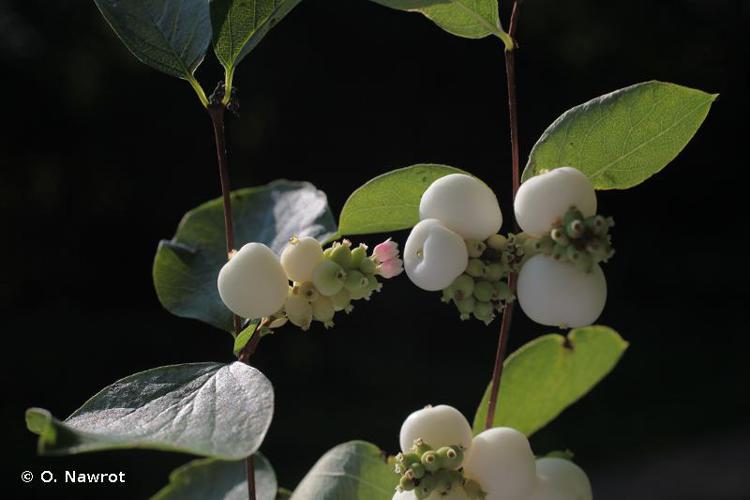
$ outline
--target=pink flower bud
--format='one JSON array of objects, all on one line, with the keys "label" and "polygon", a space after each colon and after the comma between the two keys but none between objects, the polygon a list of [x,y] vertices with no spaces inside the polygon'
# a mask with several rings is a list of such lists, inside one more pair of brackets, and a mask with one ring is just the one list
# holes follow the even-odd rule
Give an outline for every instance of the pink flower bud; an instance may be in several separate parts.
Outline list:
[{"label": "pink flower bud", "polygon": [[393,258],[382,262],[378,265],[375,272],[384,278],[389,279],[395,277],[403,272],[403,263],[401,259],[397,258]]},{"label": "pink flower bud", "polygon": [[387,240],[377,245],[372,252],[372,256],[380,263],[384,263],[393,259],[397,259],[399,255],[398,244],[389,238]]}]

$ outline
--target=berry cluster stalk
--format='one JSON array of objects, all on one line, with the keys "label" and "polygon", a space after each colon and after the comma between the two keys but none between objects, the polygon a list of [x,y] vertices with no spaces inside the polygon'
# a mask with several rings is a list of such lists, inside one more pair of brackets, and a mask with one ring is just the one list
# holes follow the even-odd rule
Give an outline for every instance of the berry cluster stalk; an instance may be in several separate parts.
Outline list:
[{"label": "berry cluster stalk", "polygon": [[[520,154],[518,136],[518,125],[515,74],[515,41],[514,48],[510,50],[506,49],[504,53],[506,73],[512,154],[512,192],[514,200],[520,184]],[[497,406],[499,391],[514,305],[514,301],[509,301],[503,311],[490,392],[490,396],[485,424],[485,429],[492,428]],[[514,0],[508,32],[511,39],[515,40],[515,33],[518,21],[520,0]],[[516,276],[514,272],[509,277],[509,287],[514,294],[516,287]]]},{"label": "berry cluster stalk", "polygon": [[[229,259],[234,248],[234,236],[230,186],[228,168],[228,159],[226,145],[224,120],[226,107],[221,98],[214,95],[206,108],[211,119],[213,126],[222,195],[226,239],[227,255]],[[256,500],[253,455],[246,457],[246,464],[248,491],[248,500]],[[249,365],[249,358],[257,345],[260,335],[256,333],[240,353],[237,360]],[[241,329],[241,320],[238,316],[233,315],[235,334],[239,334]]]}]

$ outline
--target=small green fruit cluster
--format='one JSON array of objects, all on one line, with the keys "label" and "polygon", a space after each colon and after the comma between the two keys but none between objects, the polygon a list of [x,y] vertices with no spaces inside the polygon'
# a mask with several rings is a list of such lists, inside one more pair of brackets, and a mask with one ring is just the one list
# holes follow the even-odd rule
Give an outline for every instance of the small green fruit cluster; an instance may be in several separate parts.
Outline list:
[{"label": "small green fruit cluster", "polygon": [[341,311],[348,313],[353,309],[352,301],[362,299],[368,300],[373,292],[380,291],[382,284],[377,280],[378,264],[376,259],[368,255],[368,247],[363,244],[353,248],[350,241],[343,240],[322,251],[322,257],[312,270],[309,281],[295,282],[290,286],[285,307],[285,314],[289,321],[306,332],[313,321],[321,322],[327,328],[333,326],[333,319],[336,312]]},{"label": "small green fruit cluster", "polygon": [[395,458],[395,472],[401,476],[397,491],[412,491],[418,500],[429,498],[433,493],[437,495],[445,495],[457,488],[462,488],[467,497],[473,500],[481,500],[485,498],[485,494],[477,482],[466,478],[461,468],[464,458],[464,452],[460,445],[442,447],[435,450],[421,439],[416,439],[410,451],[406,453],[399,453]]},{"label": "small green fruit cluster", "polygon": [[496,312],[502,311],[507,303],[514,298],[508,283],[508,278],[511,272],[517,272],[525,254],[525,235],[509,235],[493,234],[486,241],[466,240],[469,258],[466,270],[448,287],[443,290],[443,302],[453,302],[459,311],[462,320],[468,319],[472,316],[488,324],[495,318]]},{"label": "small green fruit cluster", "polygon": [[614,225],[614,219],[595,214],[586,218],[576,207],[570,207],[565,213],[563,217],[547,234],[529,241],[528,249],[534,253],[541,253],[560,261],[570,262],[585,272],[590,272],[595,264],[605,262],[613,256],[614,252],[609,231]]}]

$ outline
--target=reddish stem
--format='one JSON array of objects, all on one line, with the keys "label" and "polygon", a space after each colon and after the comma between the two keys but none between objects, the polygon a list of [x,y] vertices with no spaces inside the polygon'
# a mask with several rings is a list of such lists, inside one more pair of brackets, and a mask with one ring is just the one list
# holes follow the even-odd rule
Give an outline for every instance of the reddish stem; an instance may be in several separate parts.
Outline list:
[{"label": "reddish stem", "polygon": [[[520,151],[518,137],[518,124],[515,73],[515,50],[505,50],[505,61],[510,127],[512,158],[512,191],[514,200],[520,184]],[[485,429],[492,428],[496,412],[500,386],[514,306],[514,300],[507,303],[502,314],[500,330],[490,390],[490,396],[485,423]],[[515,40],[515,32],[517,27],[519,12],[519,1],[515,0],[513,5],[508,34]],[[509,277],[509,288],[515,295],[516,287],[516,275],[512,272]]]},{"label": "reddish stem", "polygon": [[[226,147],[224,119],[226,108],[221,99],[212,97],[212,101],[206,106],[213,125],[223,204],[226,246],[228,259],[234,248],[234,235],[230,185],[228,170],[228,157]],[[253,455],[246,458],[247,481],[248,487],[248,500],[256,500]],[[238,357],[239,361],[249,365],[249,357],[255,351],[260,335],[256,333],[248,344],[253,344],[251,349],[244,348]],[[233,319],[235,335],[239,335],[241,328],[241,318],[234,314]]]}]

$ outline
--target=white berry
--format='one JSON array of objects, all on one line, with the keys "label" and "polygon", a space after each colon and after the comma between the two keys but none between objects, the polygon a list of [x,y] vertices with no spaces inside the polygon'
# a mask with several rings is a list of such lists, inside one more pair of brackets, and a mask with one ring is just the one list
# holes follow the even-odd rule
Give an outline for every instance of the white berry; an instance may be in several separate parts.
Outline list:
[{"label": "white berry", "polygon": [[250,243],[243,246],[221,269],[218,276],[217,283],[220,296],[225,305],[234,313],[241,317],[255,319],[271,315],[279,311],[287,300],[288,282],[287,277],[276,254],[268,247],[259,243]]},{"label": "white berry", "polygon": [[440,221],[433,219],[426,219],[415,225],[410,234],[404,247],[404,268],[411,281],[420,288],[429,291],[436,291],[446,288],[466,269],[468,262],[468,252],[463,238],[443,225]]},{"label": "white berry", "polygon": [[537,460],[536,465],[538,480],[538,485],[529,500],[594,500],[590,482],[584,471],[574,463],[560,458],[542,458]]},{"label": "white berry", "polygon": [[439,405],[434,407],[430,406],[414,412],[408,416],[402,425],[399,438],[402,451],[407,452],[412,448],[414,441],[421,438],[425,443],[435,449],[447,446],[461,446],[467,450],[472,442],[472,430],[466,418],[456,409],[447,405]]},{"label": "white berry", "polygon": [[574,206],[586,217],[596,215],[597,205],[596,193],[589,179],[577,169],[570,167],[561,167],[528,179],[519,187],[514,203],[515,216],[519,226],[523,231],[532,236],[539,237],[549,232],[555,224],[559,222],[567,210]]},{"label": "white berry", "polygon": [[280,261],[290,281],[303,282],[311,281],[313,272],[318,263],[323,259],[323,252],[320,244],[314,237],[307,237],[299,238],[293,237],[284,249],[281,255]]},{"label": "white berry", "polygon": [[467,478],[477,481],[487,495],[485,500],[527,500],[534,489],[537,481],[534,457],[527,438],[521,433],[511,428],[499,427],[484,431],[475,437],[464,462],[464,471]]},{"label": "white berry", "polygon": [[592,324],[600,315],[606,302],[607,288],[605,277],[599,265],[594,265],[590,272],[584,272],[571,263],[556,260],[549,256],[538,254],[529,259],[522,267],[518,277],[517,290],[518,303],[528,317],[534,321],[543,325],[573,328]]},{"label": "white berry", "polygon": [[423,194],[420,203],[420,219],[427,219],[432,218],[440,220],[444,225],[466,239],[481,241],[498,232],[502,224],[502,216],[497,197],[489,187],[476,178],[465,174],[451,174],[435,180]]}]

